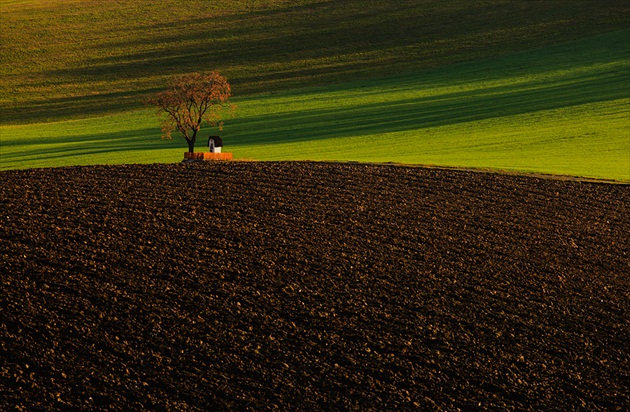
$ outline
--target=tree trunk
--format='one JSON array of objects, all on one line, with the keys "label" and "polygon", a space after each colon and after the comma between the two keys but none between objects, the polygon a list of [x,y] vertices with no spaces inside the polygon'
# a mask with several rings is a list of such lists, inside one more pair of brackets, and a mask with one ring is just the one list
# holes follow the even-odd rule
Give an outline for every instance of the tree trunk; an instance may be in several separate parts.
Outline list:
[{"label": "tree trunk", "polygon": [[192,137],[189,139],[187,139],[188,146],[189,148],[189,152],[192,153],[194,152],[194,147],[196,140],[197,130],[194,130],[193,133]]}]

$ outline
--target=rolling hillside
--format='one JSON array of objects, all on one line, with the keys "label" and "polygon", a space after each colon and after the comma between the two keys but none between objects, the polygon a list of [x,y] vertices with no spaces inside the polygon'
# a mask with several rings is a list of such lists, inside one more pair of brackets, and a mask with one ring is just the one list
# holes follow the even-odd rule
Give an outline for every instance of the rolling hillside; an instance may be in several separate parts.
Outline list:
[{"label": "rolling hillside", "polygon": [[319,85],[362,78],[372,78],[442,66],[447,64],[509,54],[627,27],[630,6],[626,0],[570,0],[547,2],[512,0],[489,0],[472,2],[461,0],[430,0],[372,1],[368,7],[360,0],[329,1],[321,0],[211,1],[171,1],[125,0],[110,3],[93,0],[28,1],[4,0],[0,2],[2,23],[2,58],[0,68],[0,120],[2,124],[32,122],[98,115],[108,112],[140,107],[146,94],[162,86],[165,78],[174,74],[218,68],[231,79],[236,95],[284,90],[289,87]]},{"label": "rolling hillside", "polygon": [[[406,163],[496,169],[630,181],[629,63],[628,30],[621,30],[535,50],[380,78],[246,96],[235,96],[238,117],[228,121],[222,134],[229,149],[237,159],[275,160],[325,160]],[[181,160],[185,146],[178,136],[172,141],[160,141],[158,123],[151,108],[125,113],[79,120],[2,127],[2,155],[0,169],[6,169],[71,165],[172,162]],[[201,136],[217,132],[205,129]],[[196,149],[203,150],[203,140]]]},{"label": "rolling hillside", "polygon": [[[630,213],[630,3],[626,0],[371,0],[0,0],[0,410],[393,410],[628,410],[628,342]],[[221,133],[227,150],[239,161],[182,163],[184,139],[160,140],[159,120],[142,102],[173,74],[215,69],[230,77],[238,110]],[[203,128],[197,150],[203,147],[211,128]]]}]

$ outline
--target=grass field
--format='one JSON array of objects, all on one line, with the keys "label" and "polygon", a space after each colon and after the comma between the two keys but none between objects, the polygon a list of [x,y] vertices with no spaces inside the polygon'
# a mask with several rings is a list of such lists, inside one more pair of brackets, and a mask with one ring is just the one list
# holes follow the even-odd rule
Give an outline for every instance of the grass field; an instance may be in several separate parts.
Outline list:
[{"label": "grass field", "polygon": [[364,0],[185,0],[121,0],[114,2],[95,0],[0,0],[2,35],[0,39],[0,124],[28,123],[97,116],[104,113],[138,108],[146,94],[156,91],[172,75],[216,68],[229,78],[238,96],[305,86],[316,86],[359,79],[386,77],[396,73],[413,72],[460,62],[507,55],[524,50],[530,50],[628,27],[630,10],[627,0],[569,0],[536,2],[517,0],[401,0],[371,0],[367,8]]},{"label": "grass field", "polygon": [[[223,3],[195,2],[198,12],[177,2],[150,3],[123,1],[93,8],[93,1],[63,1],[50,4],[40,1],[1,1],[4,27],[0,87],[0,169],[99,164],[178,162],[186,148],[183,140],[161,141],[158,123],[151,109],[142,109],[141,100],[172,74],[203,68],[224,68],[236,91],[237,117],[228,121],[223,133],[226,149],[241,159],[272,160],[325,160],[408,163],[496,169],[580,176],[630,181],[630,30],[609,31],[627,25],[626,2],[564,1],[534,6],[518,1],[444,2],[403,1],[393,8],[390,2],[377,1],[366,11],[362,2],[347,0],[342,7],[322,0],[234,2],[230,9]],[[122,24],[142,15],[138,25]],[[112,35],[110,28],[116,22],[121,29]]]},{"label": "grass field", "polygon": [[[366,80],[325,87],[293,90],[282,93],[237,98],[238,117],[228,121],[223,134],[226,146],[238,158],[262,160],[325,160],[410,163],[498,169],[625,180],[630,181],[630,134],[628,76],[630,52],[626,46],[628,31],[617,32],[520,54],[375,80]],[[2,169],[102,163],[147,163],[180,161],[186,145],[178,136],[172,141],[160,140],[158,123],[152,110],[140,110],[122,114],[84,120],[2,127]],[[197,149],[204,150],[202,140]],[[214,132],[207,129],[201,136]]]}]

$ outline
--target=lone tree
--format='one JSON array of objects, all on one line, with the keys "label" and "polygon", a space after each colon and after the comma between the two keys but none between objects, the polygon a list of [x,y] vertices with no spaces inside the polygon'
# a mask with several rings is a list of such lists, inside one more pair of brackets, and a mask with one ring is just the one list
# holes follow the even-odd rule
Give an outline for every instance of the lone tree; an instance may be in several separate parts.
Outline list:
[{"label": "lone tree", "polygon": [[224,110],[226,106],[231,115],[236,107],[228,104],[228,100],[231,95],[231,88],[226,78],[221,76],[216,70],[206,74],[196,73],[175,77],[169,83],[167,90],[156,94],[148,100],[149,104],[157,107],[159,116],[165,115],[161,126],[164,139],[172,139],[171,133],[176,129],[182,133],[188,144],[188,151],[193,153],[198,131],[205,122],[222,131]]}]

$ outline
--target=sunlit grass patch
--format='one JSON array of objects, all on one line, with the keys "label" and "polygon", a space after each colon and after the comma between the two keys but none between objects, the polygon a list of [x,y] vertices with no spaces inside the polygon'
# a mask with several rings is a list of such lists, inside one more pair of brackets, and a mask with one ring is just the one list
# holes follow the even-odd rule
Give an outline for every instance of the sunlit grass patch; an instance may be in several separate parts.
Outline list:
[{"label": "sunlit grass patch", "polygon": [[[277,160],[327,160],[407,163],[497,169],[603,178],[630,181],[629,51],[625,44],[627,30],[506,57],[447,66],[443,68],[381,78],[250,96],[236,96],[237,117],[226,122],[223,134],[225,149],[233,152],[236,159]],[[177,135],[173,141],[160,141],[159,124],[151,109],[84,120],[0,127],[2,138],[1,169],[58,166],[75,164],[176,162],[182,160],[186,145]],[[216,131],[206,129],[197,145],[197,150],[204,150],[205,136]]]}]

